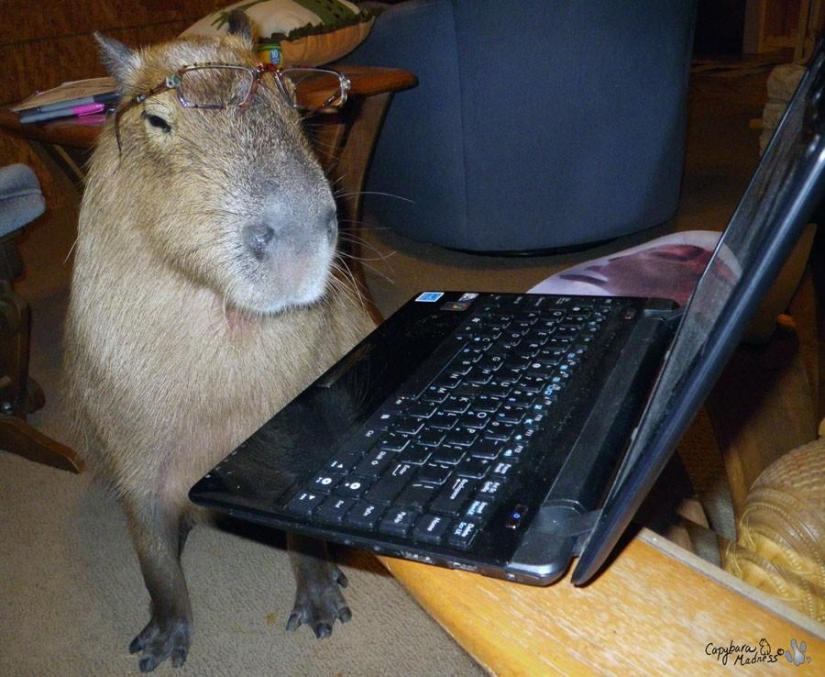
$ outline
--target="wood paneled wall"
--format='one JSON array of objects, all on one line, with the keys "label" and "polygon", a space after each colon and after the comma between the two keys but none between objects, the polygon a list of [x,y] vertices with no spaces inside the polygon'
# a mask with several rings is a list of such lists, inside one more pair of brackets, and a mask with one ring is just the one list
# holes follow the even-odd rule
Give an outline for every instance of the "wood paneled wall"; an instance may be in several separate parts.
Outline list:
[{"label": "wood paneled wall", "polygon": [[0,0],[3,27],[0,31],[0,105],[6,105],[22,98],[34,90],[52,87],[64,81],[104,74],[97,57],[97,48],[90,34],[99,30],[130,45],[144,44],[172,38],[194,22],[215,9],[230,4],[228,0]]},{"label": "wood paneled wall", "polygon": [[[0,0],[0,106],[6,106],[23,98],[34,91],[50,88],[65,81],[104,75],[92,33],[98,31],[118,39],[133,47],[173,38],[190,25],[215,9],[228,5],[233,0]],[[0,166],[21,161],[34,167],[43,186],[48,210],[65,206],[65,197],[53,186],[53,179],[23,142],[0,134]]]}]

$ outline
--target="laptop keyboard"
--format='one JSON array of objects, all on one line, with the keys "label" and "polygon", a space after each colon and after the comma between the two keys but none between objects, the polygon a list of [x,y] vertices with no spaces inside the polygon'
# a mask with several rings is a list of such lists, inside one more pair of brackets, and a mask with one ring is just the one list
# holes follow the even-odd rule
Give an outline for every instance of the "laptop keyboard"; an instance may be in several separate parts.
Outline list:
[{"label": "laptop keyboard", "polygon": [[[445,365],[419,380],[414,392],[403,392],[386,401],[326,465],[289,501],[289,512],[361,531],[377,532],[465,550],[509,495],[508,485],[518,473],[531,471],[519,466],[529,458],[530,442],[543,428],[549,412],[569,382],[608,316],[620,310],[616,298],[572,299],[544,307],[522,296],[482,303],[430,361]],[[523,506],[509,507],[508,525],[516,527],[524,511]]]}]

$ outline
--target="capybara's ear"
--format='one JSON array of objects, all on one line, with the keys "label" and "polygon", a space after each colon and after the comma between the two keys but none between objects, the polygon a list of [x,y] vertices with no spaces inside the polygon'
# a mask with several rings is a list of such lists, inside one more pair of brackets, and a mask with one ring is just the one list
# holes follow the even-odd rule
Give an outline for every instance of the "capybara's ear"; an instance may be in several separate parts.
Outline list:
[{"label": "capybara's ear", "polygon": [[248,48],[252,49],[254,44],[253,37],[253,30],[252,25],[246,13],[241,10],[237,9],[230,12],[228,19],[228,32],[240,38],[246,43]]},{"label": "capybara's ear", "polygon": [[129,73],[139,65],[139,54],[116,39],[107,37],[96,31],[93,36],[98,44],[102,63],[111,76],[115,78],[120,85],[124,84]]}]

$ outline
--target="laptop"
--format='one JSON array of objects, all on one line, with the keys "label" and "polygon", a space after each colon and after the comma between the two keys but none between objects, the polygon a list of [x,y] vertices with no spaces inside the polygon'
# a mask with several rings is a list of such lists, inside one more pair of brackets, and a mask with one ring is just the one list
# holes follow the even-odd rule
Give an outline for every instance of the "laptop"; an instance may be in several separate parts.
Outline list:
[{"label": "laptop", "polygon": [[751,181],[686,306],[662,299],[477,292],[426,292],[416,295],[192,487],[192,502],[249,521],[387,555],[535,585],[552,584],[574,566],[570,580],[577,586],[589,582],[603,567],[715,382],[823,195],[825,52],[820,45]]}]

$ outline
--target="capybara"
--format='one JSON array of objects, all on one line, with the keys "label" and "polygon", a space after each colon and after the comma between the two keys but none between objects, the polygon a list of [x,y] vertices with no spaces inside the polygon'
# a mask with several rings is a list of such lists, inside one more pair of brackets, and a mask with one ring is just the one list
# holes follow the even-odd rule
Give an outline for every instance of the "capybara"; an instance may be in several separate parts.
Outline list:
[{"label": "capybara", "polygon": [[[151,601],[150,620],[129,645],[143,671],[150,671],[168,657],[175,667],[185,662],[191,641],[192,610],[179,557],[196,516],[187,496],[189,487],[368,332],[373,323],[337,251],[336,207],[330,186],[303,133],[300,118],[270,73],[262,76],[253,97],[244,103],[209,87],[227,87],[217,69],[198,82],[203,100],[223,102],[221,108],[187,108],[163,82],[185,65],[211,63],[256,67],[251,26],[243,13],[234,12],[228,34],[217,38],[188,37],[134,51],[115,40],[96,35],[105,67],[120,85],[122,112],[103,129],[90,162],[80,213],[65,344],[67,393],[79,450],[90,466],[114,491],[124,509]],[[337,567],[326,559],[325,545],[291,536],[288,543],[297,583],[295,606],[286,626],[291,630],[308,623],[319,637],[329,634],[336,619],[346,622],[351,614],[338,588],[347,582]]]}]

